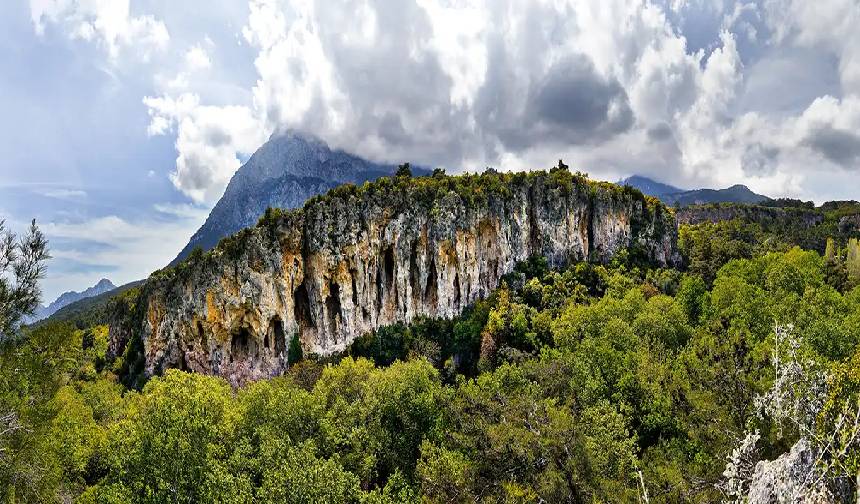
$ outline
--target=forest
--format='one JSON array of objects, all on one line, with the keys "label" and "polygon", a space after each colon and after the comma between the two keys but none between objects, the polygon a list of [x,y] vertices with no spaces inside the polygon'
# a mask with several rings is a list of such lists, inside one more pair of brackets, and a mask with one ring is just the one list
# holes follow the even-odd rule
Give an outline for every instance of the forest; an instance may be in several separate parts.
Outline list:
[{"label": "forest", "polygon": [[[422,502],[747,502],[757,466],[799,449],[815,455],[794,495],[854,502],[860,456],[860,245],[847,235],[793,236],[794,228],[770,229],[760,224],[735,220],[682,226],[679,239],[683,268],[656,268],[625,252],[606,265],[578,263],[553,271],[540,256],[520,264],[491,295],[454,319],[427,319],[386,327],[358,338],[342,355],[320,357],[292,348],[288,375],[233,389],[223,379],[173,370],[149,379],[131,379],[133,354],[107,360],[108,319],[91,315],[24,328],[18,337],[6,339],[0,352],[0,495],[5,502],[156,503],[344,502],[367,503]],[[134,303],[134,288],[114,302],[113,310]]]}]

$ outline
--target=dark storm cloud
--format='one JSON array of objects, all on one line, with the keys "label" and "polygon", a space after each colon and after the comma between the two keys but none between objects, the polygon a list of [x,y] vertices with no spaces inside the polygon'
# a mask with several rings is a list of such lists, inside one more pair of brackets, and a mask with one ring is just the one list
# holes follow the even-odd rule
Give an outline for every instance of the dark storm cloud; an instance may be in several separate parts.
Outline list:
[{"label": "dark storm cloud", "polygon": [[648,139],[654,142],[663,142],[671,139],[675,136],[671,126],[666,123],[660,123],[648,129],[647,132]]},{"label": "dark storm cloud", "polygon": [[[597,75],[591,60],[584,56],[577,55],[551,67],[542,82],[537,86],[529,100],[528,118],[570,132],[574,137],[589,138],[596,132],[599,136],[616,134],[627,130],[632,124],[632,115],[626,93],[616,80],[606,80]],[[617,107],[616,113],[610,113],[613,106]]]},{"label": "dark storm cloud", "polygon": [[860,164],[860,136],[850,131],[834,128],[831,126],[826,126],[819,129],[811,131],[807,136],[805,144],[831,161],[846,168],[858,168]]},{"label": "dark storm cloud", "polygon": [[508,61],[502,57],[491,58],[487,81],[480,93],[478,107],[481,124],[485,131],[494,132],[508,150],[521,151],[542,143],[562,143],[574,145],[601,143],[631,128],[634,119],[625,90],[617,81],[600,76],[587,56],[576,53],[551,66],[544,75],[530,83],[521,107],[517,107],[519,89],[512,85],[511,70],[503,66]]},{"label": "dark storm cloud", "polygon": [[759,176],[771,175],[775,172],[777,165],[777,159],[780,152],[778,148],[770,146],[766,146],[760,143],[755,143],[747,146],[741,157],[741,163],[743,171],[748,175]]}]

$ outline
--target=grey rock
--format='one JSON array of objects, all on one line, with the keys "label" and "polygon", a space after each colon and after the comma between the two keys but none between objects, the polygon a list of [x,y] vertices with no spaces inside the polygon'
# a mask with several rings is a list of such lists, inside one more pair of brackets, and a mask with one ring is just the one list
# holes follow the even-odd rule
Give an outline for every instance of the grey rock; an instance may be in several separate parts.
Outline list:
[{"label": "grey rock", "polygon": [[846,480],[831,481],[817,478],[815,467],[817,460],[817,452],[806,439],[802,438],[786,453],[772,461],[762,461],[757,463],[748,495],[748,504],[814,504],[847,503],[851,502],[851,492],[850,483]]}]

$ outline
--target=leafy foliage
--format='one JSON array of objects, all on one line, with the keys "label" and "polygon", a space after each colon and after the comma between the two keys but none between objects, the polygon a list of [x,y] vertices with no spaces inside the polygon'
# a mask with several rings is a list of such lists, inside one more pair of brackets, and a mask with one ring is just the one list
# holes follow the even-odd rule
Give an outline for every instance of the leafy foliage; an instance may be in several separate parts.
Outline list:
[{"label": "leafy foliage", "polygon": [[[492,294],[454,319],[421,319],[386,327],[356,339],[343,355],[323,360],[302,354],[297,336],[290,339],[288,375],[233,389],[222,379],[171,370],[144,383],[143,341],[133,337],[113,362],[107,354],[108,327],[49,323],[25,330],[26,339],[4,343],[0,356],[0,426],[0,493],[7,502],[153,503],[158,502],[640,502],[647,493],[649,502],[712,502],[744,494],[755,460],[777,458],[806,434],[834,440],[826,463],[857,473],[855,410],[860,389],[860,289],[849,281],[857,242],[831,240],[824,254],[799,248],[757,224],[734,221],[681,228],[686,270],[652,269],[636,261],[635,253],[622,253],[609,265],[579,263],[554,271],[538,256],[518,265]],[[803,381],[772,357],[782,353],[774,322],[793,326],[793,360],[829,377],[819,393],[775,396],[772,392]],[[803,425],[788,421],[780,409],[760,407],[764,397],[782,405],[806,396],[817,400]],[[137,314],[137,291],[112,300],[110,309]],[[409,184],[431,190],[422,180],[436,178],[449,191],[449,177],[392,178],[383,184]],[[261,225],[276,226],[284,216],[272,210]],[[555,169],[557,180],[579,180],[566,169]],[[493,174],[479,181],[487,191],[503,190],[491,185]]]}]

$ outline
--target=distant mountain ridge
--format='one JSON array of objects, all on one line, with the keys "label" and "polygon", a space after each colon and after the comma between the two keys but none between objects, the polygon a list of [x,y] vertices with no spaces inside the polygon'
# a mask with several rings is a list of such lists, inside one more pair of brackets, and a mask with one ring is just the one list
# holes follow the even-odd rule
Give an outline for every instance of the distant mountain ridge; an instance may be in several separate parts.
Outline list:
[{"label": "distant mountain ridge", "polygon": [[[320,139],[294,131],[287,131],[272,136],[233,176],[224,193],[202,225],[170,265],[175,265],[187,256],[198,246],[205,251],[214,247],[220,239],[255,224],[268,207],[293,208],[302,206],[306,200],[344,183],[360,183],[395,173],[397,165],[374,163],[340,150],[332,150]],[[414,172],[424,170],[412,168]]]},{"label": "distant mountain ridge", "polygon": [[645,194],[656,197],[669,206],[684,206],[717,203],[733,203],[754,204],[772,201],[769,197],[755,193],[746,186],[739,184],[723,189],[702,189],[686,190],[667,184],[659,182],[644,176],[635,175],[619,181],[619,184],[637,188]]},{"label": "distant mountain ridge", "polygon": [[71,291],[66,292],[61,295],[54,301],[47,306],[41,306],[31,320],[33,322],[47,318],[56,312],[65,307],[80,300],[97,296],[117,288],[109,279],[101,279],[99,282],[81,292]]}]

